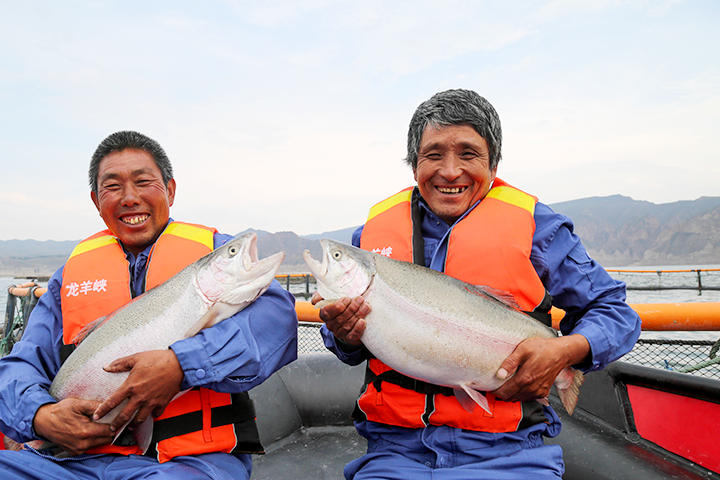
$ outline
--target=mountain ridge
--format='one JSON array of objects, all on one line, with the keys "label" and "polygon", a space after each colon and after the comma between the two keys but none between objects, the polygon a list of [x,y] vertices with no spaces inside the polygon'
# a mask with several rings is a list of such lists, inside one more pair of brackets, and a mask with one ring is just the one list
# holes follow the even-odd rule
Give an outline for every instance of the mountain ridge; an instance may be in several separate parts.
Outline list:
[{"label": "mountain ridge", "polygon": [[[591,256],[605,267],[656,265],[697,265],[720,264],[720,197],[701,197],[695,200],[658,204],[646,201],[639,201],[623,195],[614,195],[603,197],[590,197],[549,205],[553,210],[571,218],[575,228]],[[48,276],[63,264],[78,241],[0,240],[0,276]],[[301,254],[306,248],[316,259],[321,255],[318,239],[325,237],[350,244],[352,234],[357,226],[303,236],[287,231],[271,233],[263,230],[249,229],[239,233],[254,231],[259,236],[258,252],[261,258],[284,249],[286,257],[280,272],[306,272],[307,268]]]}]

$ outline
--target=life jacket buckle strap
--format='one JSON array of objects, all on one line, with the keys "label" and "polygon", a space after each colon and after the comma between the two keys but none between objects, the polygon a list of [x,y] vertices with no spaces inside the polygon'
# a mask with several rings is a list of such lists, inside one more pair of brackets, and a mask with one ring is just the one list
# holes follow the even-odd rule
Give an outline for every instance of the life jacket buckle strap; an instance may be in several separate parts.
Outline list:
[{"label": "life jacket buckle strap", "polygon": [[426,395],[441,394],[445,396],[454,396],[454,391],[452,388],[433,384],[412,378],[393,370],[390,370],[377,375],[368,367],[366,369],[365,384],[372,383],[378,393],[381,391],[381,382],[386,382]]}]

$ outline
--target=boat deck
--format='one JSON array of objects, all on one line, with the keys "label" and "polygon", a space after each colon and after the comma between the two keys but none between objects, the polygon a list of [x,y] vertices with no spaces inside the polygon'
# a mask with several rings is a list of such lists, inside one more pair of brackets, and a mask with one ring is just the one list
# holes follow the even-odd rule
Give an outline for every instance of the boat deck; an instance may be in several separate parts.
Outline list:
[{"label": "boat deck", "polygon": [[[663,418],[664,423],[678,423],[697,436],[698,451],[673,453],[678,447],[671,445],[662,448],[656,442],[664,443],[665,439],[653,437],[654,442],[639,434],[644,428],[633,415],[632,408],[637,402],[628,392],[640,388],[677,396],[682,401],[687,394],[709,408],[710,415],[720,406],[720,382],[628,364],[615,363],[603,371],[589,374],[582,388],[576,413],[570,418],[555,398],[550,397],[563,422],[563,431],[557,438],[546,441],[562,445],[566,466],[565,480],[625,479],[642,480],[683,480],[720,479],[720,475],[697,464],[701,462],[717,470],[720,464],[715,443],[720,415],[703,419],[702,415],[698,417],[703,424],[692,425],[687,416],[677,415],[673,418]],[[285,367],[250,392],[255,401],[261,438],[266,447],[266,454],[254,456],[253,479],[283,479],[287,478],[342,479],[342,469],[347,462],[364,454],[366,441],[355,433],[349,416],[362,383],[364,366],[352,367],[344,365],[331,354],[302,354],[297,361]],[[683,456],[700,456],[689,460]]]}]

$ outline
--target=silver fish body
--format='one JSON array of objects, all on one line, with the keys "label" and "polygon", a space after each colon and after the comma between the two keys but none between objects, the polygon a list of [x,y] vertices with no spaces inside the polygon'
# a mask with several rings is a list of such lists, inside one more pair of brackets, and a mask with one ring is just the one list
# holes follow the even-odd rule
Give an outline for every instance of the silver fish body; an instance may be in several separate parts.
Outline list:
[{"label": "silver fish body", "polygon": [[[48,392],[56,399],[77,398],[101,402],[110,396],[124,381],[129,373],[109,373],[103,370],[104,366],[119,358],[141,352],[168,348],[172,343],[194,335],[202,329],[207,328],[233,315],[246,307],[267,290],[284,258],[284,251],[258,261],[255,233],[250,233],[237,237],[185,268],[162,284],[148,291],[102,319],[87,332],[80,332],[86,336],[59,369]],[[125,405],[121,404],[99,421],[110,423]]]},{"label": "silver fish body", "polygon": [[[502,363],[523,340],[533,337],[552,338],[558,336],[554,330],[493,296],[486,289],[466,283],[425,267],[395,260],[348,245],[324,239],[320,241],[324,252],[323,263],[314,260],[306,250],[304,257],[318,284],[318,290],[324,299],[331,301],[344,297],[363,296],[371,308],[371,313],[365,318],[366,328],[361,341],[376,357],[392,368],[408,376],[434,384],[451,387],[462,406],[471,412],[475,404],[489,411],[487,400],[477,392],[493,391],[505,383],[495,375]],[[581,372],[566,367],[554,382],[564,405],[571,414],[577,401],[578,390],[584,379]]]}]

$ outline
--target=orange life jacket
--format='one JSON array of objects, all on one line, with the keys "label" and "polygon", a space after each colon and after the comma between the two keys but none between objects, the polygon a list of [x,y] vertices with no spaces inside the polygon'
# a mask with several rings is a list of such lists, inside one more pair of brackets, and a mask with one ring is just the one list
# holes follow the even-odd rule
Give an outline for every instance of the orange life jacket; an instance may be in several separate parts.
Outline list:
[{"label": "orange life jacket", "polygon": [[[512,294],[521,309],[529,312],[541,310],[546,314],[550,307],[550,299],[530,260],[533,236],[535,231],[534,210],[537,199],[496,178],[493,187],[482,201],[460,221],[454,225],[450,234],[444,273],[469,283],[488,286]],[[421,428],[430,425],[445,425],[464,429],[488,432],[510,432],[546,420],[539,402],[504,402],[489,392],[485,393],[492,415],[477,407],[472,414],[467,412],[455,398],[452,389],[415,380],[396,372],[375,357],[368,360],[365,385],[356,406],[354,417],[358,420],[367,420],[410,428]],[[361,248],[399,260],[424,264],[424,255],[419,213],[416,203],[420,193],[410,187],[372,207],[361,237]]]},{"label": "orange life jacket", "polygon": [[[256,453],[262,452],[255,421],[254,407],[247,393],[234,394],[220,393],[204,388],[195,388],[169,403],[162,415],[155,420],[152,444],[149,454],[156,455],[161,463],[180,455],[191,455],[212,452],[233,452]],[[76,246],[63,270],[61,305],[63,316],[63,339],[66,346],[70,344],[82,328],[89,323],[112,312],[133,299],[127,257],[118,241],[108,229],[85,239]],[[146,271],[146,290],[158,285],[213,250],[215,229],[193,224],[171,222],[151,248]],[[126,446],[107,445],[91,449],[87,453],[141,454],[140,449],[135,445]]]}]

